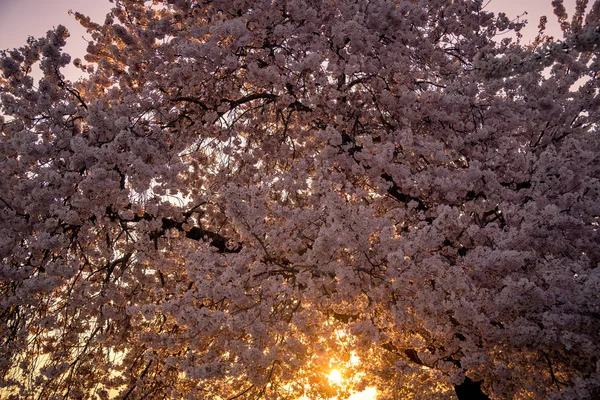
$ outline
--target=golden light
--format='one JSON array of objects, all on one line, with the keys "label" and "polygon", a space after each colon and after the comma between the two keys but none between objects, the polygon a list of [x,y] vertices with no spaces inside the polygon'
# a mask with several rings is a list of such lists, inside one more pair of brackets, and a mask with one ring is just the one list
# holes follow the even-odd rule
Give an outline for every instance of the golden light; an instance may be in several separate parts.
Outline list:
[{"label": "golden light", "polygon": [[[346,400],[377,400],[377,392],[376,388],[372,387],[368,387],[360,392],[355,392],[349,396]],[[344,386],[345,382],[345,379],[340,369],[333,368],[326,376],[330,385],[340,386]],[[351,362],[358,363],[358,357],[354,357],[354,360],[351,360]],[[331,399],[334,400],[340,400],[337,396]]]},{"label": "golden light", "polygon": [[338,385],[338,386],[342,385],[343,381],[343,378],[341,373],[338,369],[334,369],[329,373],[328,377],[327,375],[330,384]]},{"label": "golden light", "polygon": [[376,400],[377,398],[377,392],[376,388],[372,387],[367,387],[366,389],[361,392],[355,393],[350,396],[345,400]]}]

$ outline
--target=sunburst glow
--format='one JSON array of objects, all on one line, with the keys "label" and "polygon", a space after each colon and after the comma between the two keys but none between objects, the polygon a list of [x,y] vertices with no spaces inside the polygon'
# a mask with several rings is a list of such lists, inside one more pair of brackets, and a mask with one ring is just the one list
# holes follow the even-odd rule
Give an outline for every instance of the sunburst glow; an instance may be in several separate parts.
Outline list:
[{"label": "sunburst glow", "polygon": [[331,370],[327,377],[330,383],[330,384],[341,385],[343,384],[343,377],[341,373],[338,369],[335,369]]}]

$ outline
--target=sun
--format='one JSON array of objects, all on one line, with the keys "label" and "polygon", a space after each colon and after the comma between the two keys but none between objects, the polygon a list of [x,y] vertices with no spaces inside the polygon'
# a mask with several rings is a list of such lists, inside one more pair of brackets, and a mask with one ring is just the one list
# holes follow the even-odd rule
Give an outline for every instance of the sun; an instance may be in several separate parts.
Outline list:
[{"label": "sun", "polygon": [[[368,387],[361,392],[356,392],[351,395],[346,400],[377,400],[377,390],[373,387]],[[344,386],[344,378],[342,372],[338,369],[334,368],[326,375],[330,385],[340,386]]]},{"label": "sun", "polygon": [[343,381],[343,378],[341,373],[338,369],[334,369],[330,371],[330,372],[327,376],[328,379],[330,384],[338,385],[338,386],[342,385]]}]

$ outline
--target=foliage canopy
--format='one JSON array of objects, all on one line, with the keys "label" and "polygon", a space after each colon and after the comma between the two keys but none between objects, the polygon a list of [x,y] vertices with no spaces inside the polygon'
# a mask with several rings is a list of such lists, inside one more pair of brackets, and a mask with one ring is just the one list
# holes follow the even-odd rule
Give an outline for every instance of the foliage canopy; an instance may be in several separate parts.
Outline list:
[{"label": "foliage canopy", "polygon": [[[72,83],[60,71],[72,59],[61,50],[69,33],[62,26],[18,49],[4,52],[1,59],[0,208],[0,373],[4,392],[19,398],[290,398],[342,398],[367,386],[376,387],[380,399],[413,398],[600,398],[600,240],[599,31],[600,3],[578,0],[574,18],[568,19],[560,0],[552,1],[565,36],[557,41],[541,33],[530,46],[497,35],[507,31],[518,32],[522,24],[485,10],[482,0],[188,0],[150,1],[118,0],[103,24],[74,13],[92,36],[84,59],[73,60],[86,76]],[[325,378],[333,367],[346,378],[340,383]],[[39,64],[43,76],[33,79],[31,70]]]}]

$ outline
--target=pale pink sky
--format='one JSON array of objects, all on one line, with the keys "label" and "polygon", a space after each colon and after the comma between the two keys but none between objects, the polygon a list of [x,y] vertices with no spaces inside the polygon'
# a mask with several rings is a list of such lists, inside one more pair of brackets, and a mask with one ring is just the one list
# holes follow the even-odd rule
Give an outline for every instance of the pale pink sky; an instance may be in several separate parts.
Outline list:
[{"label": "pale pink sky", "polygon": [[[78,11],[90,16],[93,21],[102,23],[106,14],[113,5],[107,0],[0,0],[0,49],[11,49],[23,45],[29,35],[36,37],[44,36],[47,30],[60,24],[65,25],[71,33],[66,50],[74,58],[84,56],[86,44],[84,37],[89,37],[73,17],[68,15],[69,10]],[[525,18],[530,22],[528,29],[524,31],[526,42],[536,36],[538,22],[541,15],[547,15],[549,21],[548,25],[554,35],[558,37],[558,25],[552,11],[551,0],[490,0],[487,9],[497,12],[505,11],[509,17],[513,18],[527,10],[528,14]],[[572,12],[576,0],[564,0],[568,12]]]},{"label": "pale pink sky", "polygon": [[0,49],[18,47],[24,43],[29,35],[36,37],[44,36],[49,29],[60,24],[65,25],[71,33],[70,41],[76,38],[82,40],[81,37],[85,32],[73,17],[68,15],[68,10],[79,11],[90,16],[95,21],[103,22],[106,14],[113,5],[107,0],[0,0]]},{"label": "pale pink sky", "polygon": [[[74,18],[67,14],[69,10],[78,11],[90,16],[94,21],[103,22],[106,14],[114,4],[106,0],[0,0],[0,49],[10,49],[24,45],[28,36],[43,37],[47,31],[61,24],[67,27],[70,33],[65,50],[72,58],[83,57],[87,44],[84,38],[90,37]],[[79,77],[81,72],[71,65],[65,71],[68,76]]]}]

